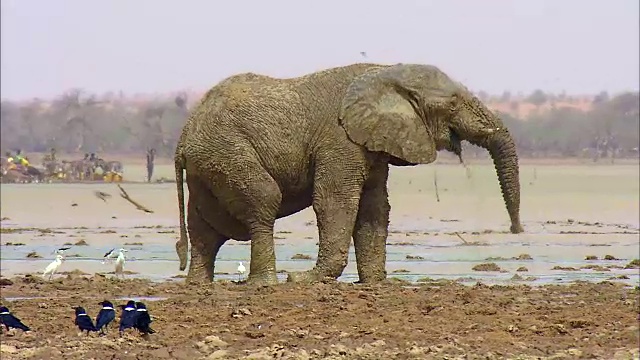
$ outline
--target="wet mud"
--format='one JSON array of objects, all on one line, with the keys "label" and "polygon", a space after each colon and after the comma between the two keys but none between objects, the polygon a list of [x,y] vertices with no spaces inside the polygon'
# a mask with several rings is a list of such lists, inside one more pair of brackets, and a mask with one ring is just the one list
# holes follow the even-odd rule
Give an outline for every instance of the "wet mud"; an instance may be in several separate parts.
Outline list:
[{"label": "wet mud", "polygon": [[[274,287],[254,287],[225,281],[203,286],[187,286],[180,280],[156,283],[141,279],[117,280],[98,275],[84,277],[72,274],[49,283],[32,276],[11,278],[12,284],[2,287],[2,302],[34,330],[28,333],[16,332],[2,334],[2,359],[113,359],[241,359],[391,359],[395,358],[434,359],[571,358],[630,359],[637,355],[639,303],[639,289],[610,282],[532,287],[527,285],[491,286],[480,284],[469,286],[444,280],[412,285],[396,280],[377,285],[361,285],[336,282],[307,285],[282,284]],[[113,328],[106,336],[80,335],[73,325],[73,306],[83,306],[95,317],[101,306],[97,303],[107,298],[123,305],[128,298],[145,301],[154,321],[151,326],[158,332],[145,339],[131,330],[121,338]]]}]

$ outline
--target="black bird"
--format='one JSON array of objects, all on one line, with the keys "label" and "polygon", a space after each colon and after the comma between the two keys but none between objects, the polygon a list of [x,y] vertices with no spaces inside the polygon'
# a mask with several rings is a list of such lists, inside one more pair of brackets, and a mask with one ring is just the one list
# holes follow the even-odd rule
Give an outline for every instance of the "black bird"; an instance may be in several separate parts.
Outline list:
[{"label": "black bird", "polygon": [[55,253],[63,255],[64,253],[64,251],[68,250],[72,247],[68,246],[64,246],[66,247],[62,247],[56,250]]},{"label": "black bird", "polygon": [[94,325],[91,318],[86,314],[86,310],[82,307],[75,307],[75,323],[81,331],[87,331],[87,335],[92,331],[99,331]]},{"label": "black bird", "polygon": [[8,308],[4,306],[0,306],[0,324],[4,325],[8,331],[12,328],[20,329],[24,331],[30,331],[30,328],[23,324],[18,318],[11,314]]},{"label": "black bird", "polygon": [[96,328],[101,332],[99,333],[104,334],[106,329],[108,329],[109,324],[115,319],[116,315],[115,310],[112,303],[106,300],[98,303],[103,306],[99,312],[96,318]]},{"label": "black bird", "polygon": [[119,329],[120,335],[121,337],[124,331],[129,328],[134,328],[136,324],[137,313],[136,308],[135,301],[129,300],[126,305],[120,305],[123,311],[120,318]]},{"label": "black bird", "polygon": [[136,309],[137,315],[135,328],[139,331],[144,335],[152,334],[156,332],[149,327],[152,321],[148,312],[145,305],[141,302],[136,302]]},{"label": "black bird", "polygon": [[105,202],[107,202],[106,198],[111,198],[111,195],[107,193],[100,191],[94,191],[94,195]]}]

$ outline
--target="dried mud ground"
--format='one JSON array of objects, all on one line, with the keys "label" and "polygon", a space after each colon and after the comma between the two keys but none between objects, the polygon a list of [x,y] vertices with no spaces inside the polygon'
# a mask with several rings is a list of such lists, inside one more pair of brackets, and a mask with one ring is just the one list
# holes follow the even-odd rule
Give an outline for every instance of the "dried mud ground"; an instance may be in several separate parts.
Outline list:
[{"label": "dried mud ground", "polygon": [[[178,281],[152,283],[142,279],[117,280],[97,275],[90,277],[69,275],[48,283],[31,276],[11,278],[13,284],[3,287],[2,297],[46,295],[47,298],[26,299],[10,304],[12,312],[33,329],[30,333],[15,332],[2,334],[2,359],[277,359],[510,359],[569,358],[627,359],[638,358],[638,289],[610,282],[534,287],[523,285],[467,286],[448,281],[425,283],[414,286],[396,280],[377,285],[363,285],[333,282],[308,285],[281,284],[274,287],[257,287],[229,282],[217,282],[209,285],[191,286]],[[73,306],[83,305],[93,317],[100,309],[99,300],[124,298],[133,293],[161,298],[156,301],[147,301],[156,333],[145,339],[131,331],[121,338],[113,328],[105,337],[80,335],[73,325]]]}]

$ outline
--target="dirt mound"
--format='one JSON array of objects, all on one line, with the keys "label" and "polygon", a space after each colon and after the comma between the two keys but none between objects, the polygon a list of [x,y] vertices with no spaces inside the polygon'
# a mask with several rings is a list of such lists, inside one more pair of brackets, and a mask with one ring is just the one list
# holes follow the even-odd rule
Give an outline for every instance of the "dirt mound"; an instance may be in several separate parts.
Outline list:
[{"label": "dirt mound", "polygon": [[[27,278],[12,278],[13,284],[3,287],[1,302],[35,331],[28,333],[2,334],[2,359],[30,358],[35,359],[67,358],[72,359],[141,359],[229,359],[249,357],[256,359],[330,359],[457,358],[468,354],[490,359],[519,356],[523,359],[557,356],[595,358],[632,358],[637,352],[639,306],[636,300],[640,291],[609,282],[538,287],[524,285],[504,286],[464,286],[454,282],[426,283],[419,286],[405,286],[391,282],[378,285],[335,283],[307,285],[282,284],[275,287],[255,287],[222,282],[201,286],[188,286],[179,281],[155,283],[144,280],[116,280],[98,275],[87,277],[72,276],[50,282],[34,282]],[[158,332],[145,339],[132,332],[119,339],[113,328],[105,337],[79,335],[73,324],[73,306],[82,305],[93,317],[100,310],[98,302],[106,298],[120,305],[128,298],[138,299],[141,295],[167,298],[161,300],[147,299],[146,304],[154,320],[152,327]],[[29,300],[5,301],[12,296],[48,296]]]}]

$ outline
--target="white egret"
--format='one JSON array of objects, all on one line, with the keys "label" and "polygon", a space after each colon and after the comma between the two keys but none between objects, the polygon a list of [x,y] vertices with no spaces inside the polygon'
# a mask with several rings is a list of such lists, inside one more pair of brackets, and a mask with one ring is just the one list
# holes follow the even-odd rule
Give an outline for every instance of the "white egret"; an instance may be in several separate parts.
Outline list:
[{"label": "white egret", "polygon": [[237,268],[238,276],[238,281],[240,281],[241,277],[242,276],[243,276],[246,271],[246,269],[242,262],[241,260]]},{"label": "white egret", "polygon": [[64,260],[64,256],[60,254],[58,254],[53,262],[50,263],[46,268],[43,273],[43,277],[45,277],[49,274],[49,279],[50,281],[57,270],[62,264]]},{"label": "white egret", "polygon": [[124,252],[126,252],[129,250],[121,248],[119,251],[118,257],[117,257],[115,265],[115,272],[116,278],[120,273],[123,279],[124,277],[124,272],[125,256]]}]

